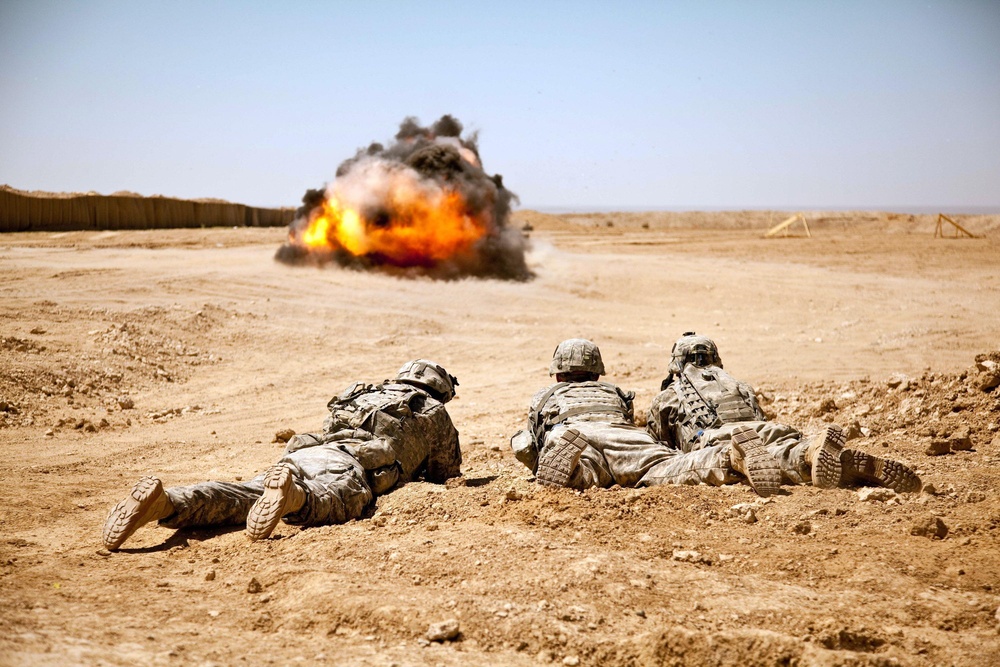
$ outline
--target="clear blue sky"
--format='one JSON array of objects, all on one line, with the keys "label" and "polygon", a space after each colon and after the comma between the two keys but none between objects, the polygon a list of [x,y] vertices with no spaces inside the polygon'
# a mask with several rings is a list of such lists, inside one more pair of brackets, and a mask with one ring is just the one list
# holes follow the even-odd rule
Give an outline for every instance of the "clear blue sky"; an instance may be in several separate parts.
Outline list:
[{"label": "clear blue sky", "polygon": [[329,182],[340,162],[373,140],[388,141],[408,114],[428,123],[449,112],[479,133],[485,170],[500,174],[526,207],[763,207],[1000,205],[1000,1],[648,2],[92,2],[3,0],[0,4],[0,182],[24,189],[103,192],[123,190],[183,197],[217,197],[263,206],[296,205],[305,189]]}]

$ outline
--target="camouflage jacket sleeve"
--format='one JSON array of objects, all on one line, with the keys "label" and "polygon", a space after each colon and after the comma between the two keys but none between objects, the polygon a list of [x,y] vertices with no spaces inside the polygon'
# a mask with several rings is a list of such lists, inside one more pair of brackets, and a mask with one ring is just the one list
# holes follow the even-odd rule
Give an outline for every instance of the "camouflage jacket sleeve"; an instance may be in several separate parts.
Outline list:
[{"label": "camouflage jacket sleeve", "polygon": [[425,475],[425,479],[430,482],[441,483],[450,478],[461,476],[460,467],[462,460],[458,433],[444,405],[435,401],[433,405],[429,405],[421,416],[426,419],[427,436],[430,444]]},{"label": "camouflage jacket sleeve", "polygon": [[541,426],[544,420],[541,411],[543,407],[542,402],[546,397],[551,395],[552,386],[536,391],[530,402],[528,413],[527,424],[524,430],[530,434],[536,449],[540,451],[544,444],[544,430]]},{"label": "camouflage jacket sleeve", "polygon": [[760,421],[767,421],[767,418],[757,400],[755,392],[752,386],[747,383],[740,381],[738,384],[739,391],[753,411],[755,420]]},{"label": "camouflage jacket sleeve", "polygon": [[646,427],[648,433],[658,441],[663,442],[676,449],[681,447],[687,436],[684,432],[681,415],[683,407],[673,387],[668,387],[654,398],[650,407]]}]

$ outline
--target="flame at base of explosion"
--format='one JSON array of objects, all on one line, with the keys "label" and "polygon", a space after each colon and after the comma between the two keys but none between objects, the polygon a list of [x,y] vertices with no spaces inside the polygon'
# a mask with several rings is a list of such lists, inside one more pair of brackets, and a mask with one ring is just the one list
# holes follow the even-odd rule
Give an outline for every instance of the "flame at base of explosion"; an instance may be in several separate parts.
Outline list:
[{"label": "flame at base of explosion", "polygon": [[333,193],[311,215],[308,225],[300,232],[291,231],[289,242],[309,249],[331,253],[339,249],[357,257],[366,256],[397,267],[432,267],[457,255],[470,253],[492,225],[488,212],[471,213],[461,193],[422,184],[415,173],[401,172],[395,175],[384,202],[367,213],[358,210]]}]

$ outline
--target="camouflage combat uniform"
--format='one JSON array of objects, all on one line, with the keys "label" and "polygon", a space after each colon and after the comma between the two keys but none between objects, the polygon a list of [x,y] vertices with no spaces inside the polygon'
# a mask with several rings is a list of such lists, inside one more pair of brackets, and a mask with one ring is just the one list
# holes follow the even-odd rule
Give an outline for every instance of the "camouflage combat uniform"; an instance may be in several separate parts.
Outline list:
[{"label": "camouflage combat uniform", "polygon": [[753,387],[734,378],[725,371],[715,343],[709,338],[687,331],[673,346],[668,375],[651,405],[646,428],[651,437],[683,452],[696,452],[714,448],[736,438],[755,437],[780,469],[781,481],[788,484],[812,484],[823,489],[856,484],[872,484],[889,488],[899,492],[911,492],[921,489],[920,479],[911,469],[898,461],[877,457],[858,450],[844,448],[845,437],[842,429],[835,424],[827,425],[820,434],[808,438],[791,426],[767,420],[757,401]]},{"label": "camouflage combat uniform", "polygon": [[[306,503],[301,509],[282,518],[284,522],[296,525],[312,525],[342,523],[361,516],[374,497],[419,476],[431,482],[441,483],[460,474],[461,455],[458,434],[443,404],[420,387],[388,381],[379,385],[355,384],[329,402],[330,414],[321,433],[302,434],[292,437],[280,462],[290,466],[298,484],[306,490]],[[190,486],[169,488],[165,491],[176,511],[158,523],[173,528],[244,523],[251,507],[263,493],[264,473],[245,483],[206,482]]]},{"label": "camouflage combat uniform", "polygon": [[534,472],[538,471],[538,458],[570,428],[582,435],[586,443],[566,486],[578,489],[613,486],[637,487],[661,484],[706,484],[719,485],[737,481],[742,478],[732,471],[727,451],[728,443],[687,454],[658,442],[642,429],[633,425],[633,394],[605,381],[560,382],[536,393],[529,408],[529,428],[516,434],[512,441],[516,456]]},{"label": "camouflage combat uniform", "polygon": [[733,429],[740,425],[749,426],[759,435],[769,453],[779,461],[784,482],[792,484],[807,484],[811,481],[810,468],[806,454],[811,440],[789,425],[768,421],[757,401],[752,387],[734,378],[721,368],[714,365],[703,367],[688,365],[678,374],[672,374],[661,387],[662,391],[654,398],[649,411],[646,428],[653,438],[681,451],[694,452],[729,442]]}]

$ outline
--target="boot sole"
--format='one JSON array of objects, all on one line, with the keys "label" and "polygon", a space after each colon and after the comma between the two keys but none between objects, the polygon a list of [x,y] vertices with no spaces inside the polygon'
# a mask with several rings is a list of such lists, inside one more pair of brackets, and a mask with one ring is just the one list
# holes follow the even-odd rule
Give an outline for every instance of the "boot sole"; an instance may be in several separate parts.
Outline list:
[{"label": "boot sole", "polygon": [[781,476],[781,470],[778,462],[766,449],[759,435],[751,427],[740,427],[732,432],[732,445],[743,457],[746,470],[746,475],[751,486],[759,496],[766,497],[776,494],[780,488]]},{"label": "boot sole", "polygon": [[284,515],[290,488],[294,482],[291,469],[284,465],[274,465],[266,471],[264,481],[264,491],[248,512],[246,524],[246,532],[249,538],[254,541],[268,538]]},{"label": "boot sole", "polygon": [[129,494],[113,508],[108,517],[102,531],[102,540],[105,548],[111,551],[117,550],[137,529],[155,518],[154,513],[157,502],[164,493],[160,480],[154,477],[143,477],[135,485]]},{"label": "boot sole", "polygon": [[578,464],[581,455],[588,442],[579,431],[571,428],[566,430],[553,442],[546,447],[540,456],[535,478],[541,485],[557,487],[565,487]]},{"label": "boot sole", "polygon": [[919,491],[922,485],[920,479],[910,468],[895,460],[885,459],[856,450],[844,450],[841,455],[841,459],[844,469],[844,486],[856,482],[860,482],[888,488],[898,493],[906,493]]},{"label": "boot sole", "polygon": [[841,483],[843,471],[841,456],[846,439],[843,430],[838,426],[833,425],[826,428],[822,436],[823,440],[819,450],[811,462],[811,474],[813,486],[826,489],[837,488]]}]

